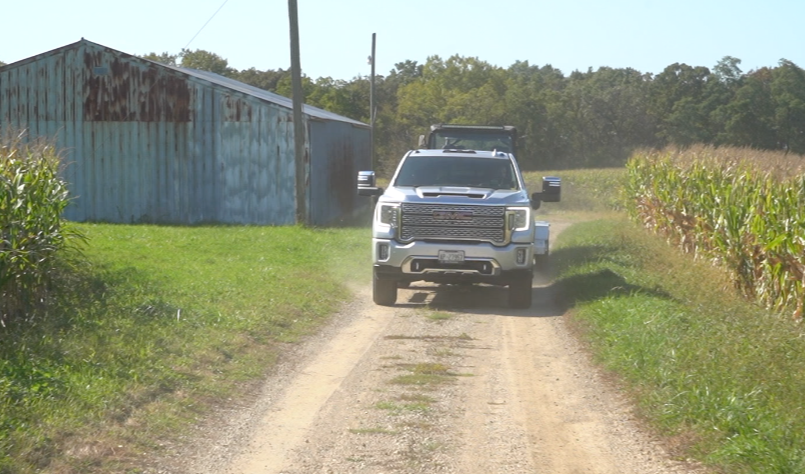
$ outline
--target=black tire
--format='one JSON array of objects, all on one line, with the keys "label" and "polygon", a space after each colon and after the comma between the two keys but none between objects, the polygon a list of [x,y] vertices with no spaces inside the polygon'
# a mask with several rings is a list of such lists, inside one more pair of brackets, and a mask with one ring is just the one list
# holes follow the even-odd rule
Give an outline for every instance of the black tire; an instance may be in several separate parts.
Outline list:
[{"label": "black tire", "polygon": [[530,273],[512,281],[509,285],[508,294],[508,303],[511,308],[522,309],[530,308],[532,301],[532,276]]},{"label": "black tire", "polygon": [[396,280],[379,279],[376,274],[373,277],[373,300],[375,304],[385,306],[392,306],[395,304],[397,297],[397,286],[398,284]]}]

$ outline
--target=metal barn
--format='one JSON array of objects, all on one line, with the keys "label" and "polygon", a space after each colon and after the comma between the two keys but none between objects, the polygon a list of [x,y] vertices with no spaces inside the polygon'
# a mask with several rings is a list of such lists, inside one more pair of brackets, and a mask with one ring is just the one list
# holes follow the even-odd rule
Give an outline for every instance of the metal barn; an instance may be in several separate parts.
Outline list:
[{"label": "metal barn", "polygon": [[[171,67],[136,57],[83,39],[74,43],[0,68],[0,137],[26,130],[28,139],[52,139],[66,161],[64,173],[74,200],[65,211],[65,218],[77,221],[101,221],[119,223],[173,223],[293,224],[296,218],[294,134],[292,100],[212,73]],[[313,107],[304,106],[303,115],[308,131],[305,150],[309,165],[307,211],[311,225],[328,225],[349,217],[367,204],[356,197],[356,174],[359,169],[371,169],[369,125]]]}]

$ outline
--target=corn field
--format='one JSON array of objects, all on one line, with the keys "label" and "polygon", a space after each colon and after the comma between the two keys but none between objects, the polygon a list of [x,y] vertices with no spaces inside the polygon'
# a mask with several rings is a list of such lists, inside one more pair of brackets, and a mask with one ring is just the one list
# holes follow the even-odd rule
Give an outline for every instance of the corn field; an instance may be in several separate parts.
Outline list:
[{"label": "corn field", "polygon": [[70,238],[78,235],[65,226],[61,216],[68,202],[68,193],[65,183],[59,176],[59,158],[53,148],[46,145],[26,145],[18,138],[0,142],[0,324],[5,325],[10,318],[24,314],[43,301],[52,272],[56,254],[65,248]]},{"label": "corn field", "polygon": [[730,273],[737,289],[745,295],[776,311],[792,311],[795,318],[802,319],[805,291],[805,157],[746,149],[701,147],[680,151],[639,152],[632,156],[627,164],[626,203],[631,216],[653,231],[668,237],[669,241],[699,258],[706,258],[726,268]]}]

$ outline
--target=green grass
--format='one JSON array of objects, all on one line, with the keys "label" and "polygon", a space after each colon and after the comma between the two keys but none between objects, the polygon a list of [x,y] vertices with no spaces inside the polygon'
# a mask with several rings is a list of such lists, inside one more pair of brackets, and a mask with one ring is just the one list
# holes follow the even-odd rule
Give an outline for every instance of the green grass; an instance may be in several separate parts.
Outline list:
[{"label": "green grass", "polygon": [[436,400],[432,397],[419,393],[407,393],[399,396],[396,401],[381,401],[374,404],[374,408],[388,411],[393,415],[398,415],[404,413],[409,413],[413,412],[420,413],[427,413],[431,411],[431,406]]},{"label": "green grass", "polygon": [[440,363],[428,362],[413,364],[405,364],[401,366],[410,372],[392,378],[389,383],[400,385],[410,385],[428,387],[434,387],[446,383],[452,382],[457,375],[450,371],[449,367]]},{"label": "green grass", "polygon": [[695,457],[731,473],[805,473],[805,446],[802,442],[805,424],[802,396],[805,391],[805,342],[801,326],[748,303],[733,291],[727,276],[703,261],[693,261],[625,220],[609,219],[574,225],[563,233],[553,255],[561,299],[572,310],[573,320],[602,364],[620,377],[632,391],[642,413],[659,432],[675,438],[684,451],[680,455]]},{"label": "green grass", "polygon": [[80,225],[78,229],[87,236],[86,260],[75,268],[62,270],[54,303],[45,310],[0,330],[0,473],[61,472],[110,472],[143,452],[158,452],[159,440],[176,436],[216,401],[244,388],[243,384],[261,377],[274,361],[283,343],[293,342],[316,330],[350,293],[345,284],[354,279],[368,280],[370,274],[368,229],[308,229],[293,227],[187,227]]},{"label": "green grass", "polygon": [[424,394],[418,393],[411,393],[407,394],[403,394],[398,398],[403,401],[416,402],[428,404],[434,403],[436,401],[434,398]]},{"label": "green grass", "polygon": [[427,318],[434,321],[443,321],[451,319],[454,315],[450,313],[442,311],[429,311],[426,315]]},{"label": "green grass", "polygon": [[405,413],[426,413],[430,411],[430,404],[422,402],[404,403],[400,403],[388,401],[379,401],[373,407],[380,410],[384,410],[395,416]]}]

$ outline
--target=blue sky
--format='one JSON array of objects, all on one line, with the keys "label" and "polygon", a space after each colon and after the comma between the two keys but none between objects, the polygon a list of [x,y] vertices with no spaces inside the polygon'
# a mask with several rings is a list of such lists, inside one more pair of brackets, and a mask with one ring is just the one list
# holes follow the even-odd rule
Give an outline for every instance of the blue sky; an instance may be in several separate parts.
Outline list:
[{"label": "blue sky", "polygon": [[[805,13],[804,0],[497,0],[297,0],[299,10],[302,71],[311,78],[328,77],[347,80],[370,74],[371,33],[377,33],[376,74],[386,75],[399,61],[412,60],[423,64],[431,55],[475,57],[504,68],[519,60],[538,66],[550,64],[565,73],[599,67],[630,68],[656,74],[675,62],[711,68],[726,55],[738,58],[743,72],[766,66],[774,67],[783,57],[805,68],[805,30],[801,26]],[[0,22],[0,61],[14,62],[85,38],[117,50],[138,55],[153,52],[177,53],[183,48],[208,50],[226,59],[234,69],[289,69],[290,56],[287,0],[140,0],[136,2],[115,2],[107,0],[0,0],[4,17]]]}]

